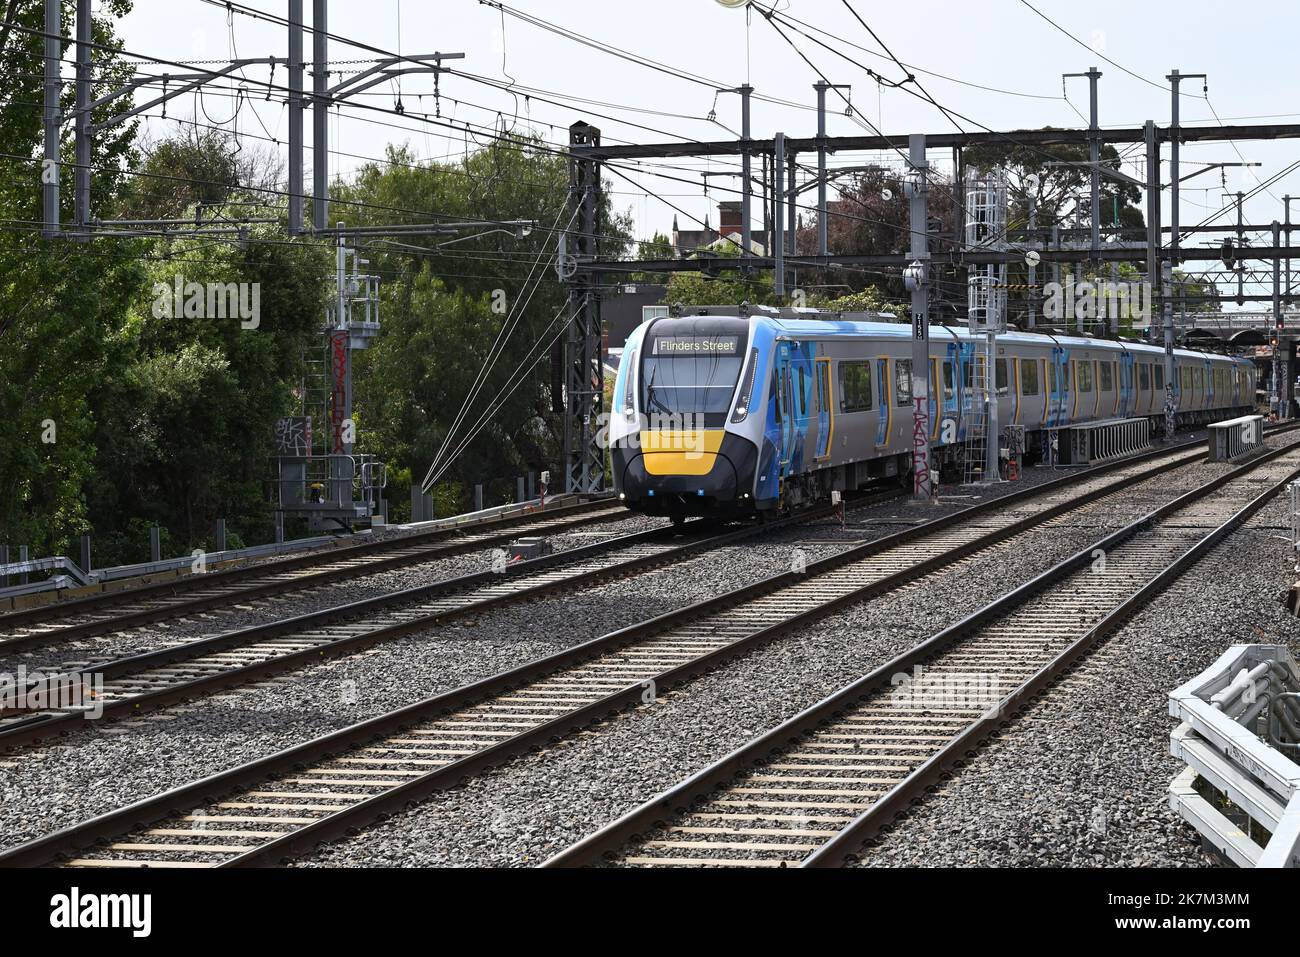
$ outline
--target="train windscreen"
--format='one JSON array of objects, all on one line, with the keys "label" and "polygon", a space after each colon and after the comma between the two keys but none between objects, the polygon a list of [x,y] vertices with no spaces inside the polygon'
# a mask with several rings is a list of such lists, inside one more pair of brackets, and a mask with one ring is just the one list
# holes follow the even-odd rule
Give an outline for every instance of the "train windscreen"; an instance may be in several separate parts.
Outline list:
[{"label": "train windscreen", "polygon": [[689,335],[661,335],[653,338],[644,360],[641,380],[643,384],[643,409],[648,416],[694,418],[666,428],[717,428],[724,425],[741,371],[743,340],[738,334],[693,334]]}]

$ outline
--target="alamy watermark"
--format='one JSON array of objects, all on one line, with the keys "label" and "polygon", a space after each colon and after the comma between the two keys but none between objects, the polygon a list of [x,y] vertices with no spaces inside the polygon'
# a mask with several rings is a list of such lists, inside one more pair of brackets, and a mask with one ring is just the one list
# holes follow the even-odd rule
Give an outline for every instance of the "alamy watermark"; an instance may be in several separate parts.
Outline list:
[{"label": "alamy watermark", "polygon": [[911,674],[901,673],[891,676],[891,684],[894,688],[890,695],[891,703],[894,707],[937,711],[950,710],[991,711],[997,707],[1002,698],[999,688],[999,679],[996,673],[928,672],[922,665],[916,665]]},{"label": "alamy watermark", "polygon": [[87,720],[97,719],[103,715],[103,674],[86,672],[44,673],[38,671],[28,672],[26,665],[20,665],[15,673],[0,673],[0,711],[50,711],[81,712]]},{"label": "alamy watermark", "polygon": [[1073,274],[1067,274],[1064,283],[1052,282],[1044,285],[1043,316],[1048,320],[1094,319],[1099,320],[1150,320],[1153,294],[1150,283],[1144,282],[1088,281],[1076,282]]},{"label": "alamy watermark", "polygon": [[177,274],[171,285],[163,282],[155,282],[152,288],[154,299],[152,314],[155,318],[184,318],[239,319],[241,328],[248,330],[257,329],[260,325],[260,283],[187,282],[183,275]]}]

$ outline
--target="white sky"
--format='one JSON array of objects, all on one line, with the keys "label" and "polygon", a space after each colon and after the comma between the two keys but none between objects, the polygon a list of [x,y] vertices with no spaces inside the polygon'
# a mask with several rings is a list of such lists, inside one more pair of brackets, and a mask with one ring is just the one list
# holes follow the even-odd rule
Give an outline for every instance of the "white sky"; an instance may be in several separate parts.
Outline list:
[{"label": "white sky", "polygon": [[[567,142],[567,125],[583,118],[602,128],[606,143],[735,138],[729,131],[704,119],[714,104],[714,91],[612,57],[505,16],[476,0],[332,0],[329,31],[396,53],[465,52],[465,60],[451,65],[465,72],[561,94],[618,104],[619,108],[529,102],[464,78],[442,78],[443,116],[491,125],[498,113],[532,122],[551,142]],[[1018,0],[990,0],[983,4],[918,0],[901,3],[853,0],[854,8],[905,63],[967,81],[1044,98],[1005,95],[918,73],[927,90],[943,105],[996,130],[1086,125],[1062,96],[1062,74],[1099,66],[1102,126],[1140,126],[1146,119],[1169,122],[1170,94],[1122,72],[1052,28]],[[1209,100],[1224,122],[1300,122],[1294,52],[1300,26],[1295,0],[1261,0],[1233,6],[1209,0],[1147,2],[1034,0],[1037,7],[1087,44],[1138,74],[1160,84],[1171,69],[1209,74]],[[508,0],[516,9],[729,87],[749,80],[760,93],[812,106],[815,74],[760,15],[725,9],[715,0]],[[226,59],[232,49],[225,9],[199,0],[139,0],[119,28],[128,51],[175,60]],[[387,142],[406,142],[422,157],[456,156],[465,149],[465,134],[406,118],[345,111],[338,128],[336,169],[345,176],[367,157],[380,157]],[[853,103],[888,135],[953,130],[935,107],[901,91],[881,90],[863,71],[793,33],[791,37],[832,82],[853,84]],[[674,172],[691,183],[642,176],[641,183],[700,218],[728,194],[704,196],[698,171],[734,169],[735,160],[669,160],[694,172]],[[780,0],[783,12],[871,50],[877,46],[840,0]],[[1237,144],[1246,160],[1264,164],[1257,170],[1227,170],[1228,189],[1250,189],[1300,157],[1300,140]],[[755,102],[753,136],[815,136],[815,112]],[[286,55],[284,29],[237,14],[233,16],[234,46],[242,57]],[[616,178],[617,206],[633,210],[641,237],[670,229],[673,210]],[[241,132],[285,138],[287,109],[252,92],[237,122]],[[1194,180],[1183,190],[1182,223],[1193,224],[1223,206],[1221,176],[1216,171]],[[1282,218],[1283,193],[1300,191],[1298,172],[1246,203],[1246,220],[1260,224]],[[401,81],[404,101],[409,112],[433,112],[433,78],[413,75]],[[1185,145],[1184,176],[1200,162],[1239,161],[1231,143]],[[1184,84],[1183,122],[1191,126],[1216,122],[1196,80]],[[832,96],[831,135],[864,132]],[[887,58],[846,47],[844,52],[893,79],[900,72]],[[716,104],[719,122],[739,131],[739,97],[722,95]],[[1087,80],[1069,80],[1069,101],[1087,115]],[[212,121],[230,119],[230,99],[210,96],[205,105]],[[245,5],[281,17],[287,12],[286,0],[241,0]],[[374,55],[334,43],[331,60],[363,59]],[[395,90],[381,85],[364,101],[392,107]],[[188,97],[168,105],[169,115],[193,116],[194,102]],[[654,129],[639,129],[592,113],[617,115]],[[676,116],[628,113],[625,107],[662,111]],[[249,69],[248,77],[266,79],[265,67]],[[838,157],[843,164],[861,163],[862,155]],[[714,187],[735,186],[735,180],[719,178]]]}]

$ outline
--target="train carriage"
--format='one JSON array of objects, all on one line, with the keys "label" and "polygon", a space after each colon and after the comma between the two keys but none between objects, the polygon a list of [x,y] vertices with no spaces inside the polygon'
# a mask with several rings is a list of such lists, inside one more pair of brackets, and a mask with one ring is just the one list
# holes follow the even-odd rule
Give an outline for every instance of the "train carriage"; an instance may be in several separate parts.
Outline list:
[{"label": "train carriage", "polygon": [[[808,311],[754,309],[752,314],[714,308],[645,322],[628,339],[616,383],[609,435],[615,489],[627,506],[645,513],[673,517],[769,511],[796,506],[885,477],[906,475],[912,466],[912,327],[875,316],[839,317]],[[1024,426],[1029,453],[1044,448],[1049,431],[1084,423],[1136,417],[1163,418],[1166,388],[1163,349],[1146,344],[1045,333],[1009,332],[999,336],[994,372],[1001,423]],[[984,339],[961,327],[931,327],[929,405],[933,461],[943,468],[957,466],[970,429],[982,419],[974,384],[983,380]],[[1193,425],[1231,417],[1254,408],[1256,371],[1249,360],[1178,349],[1172,386],[1178,424]]]}]

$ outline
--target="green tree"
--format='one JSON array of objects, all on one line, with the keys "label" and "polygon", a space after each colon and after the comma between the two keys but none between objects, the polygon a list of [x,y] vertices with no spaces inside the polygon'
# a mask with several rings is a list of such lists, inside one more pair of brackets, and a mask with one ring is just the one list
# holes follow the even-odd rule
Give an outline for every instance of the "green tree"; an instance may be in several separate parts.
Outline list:
[{"label": "green tree", "polygon": [[[77,243],[64,239],[42,240],[33,224],[42,218],[41,85],[44,17],[41,3],[8,4],[5,19],[36,33],[7,28],[0,36],[0,87],[6,95],[0,110],[0,138],[7,153],[31,159],[4,159],[8,174],[0,179],[0,218],[11,225],[0,231],[0,542],[27,543],[39,554],[69,551],[70,540],[90,524],[82,489],[94,471],[95,407],[88,394],[105,373],[111,331],[140,282],[142,244],[131,242]],[[103,130],[92,154],[91,215],[111,218],[131,159],[134,123]],[[110,0],[99,7],[91,35],[100,48],[93,95],[100,96],[132,74],[132,68],[111,50],[116,44],[111,20],[130,11],[128,0]],[[71,183],[72,141],[66,136],[61,148],[64,181]],[[72,219],[72,190],[63,189],[62,222]],[[96,111],[95,120],[102,121],[123,105],[119,102]],[[66,84],[64,111],[74,108],[72,85]],[[72,23],[74,3],[64,2],[64,24]],[[64,58],[73,55],[65,30]]]}]

